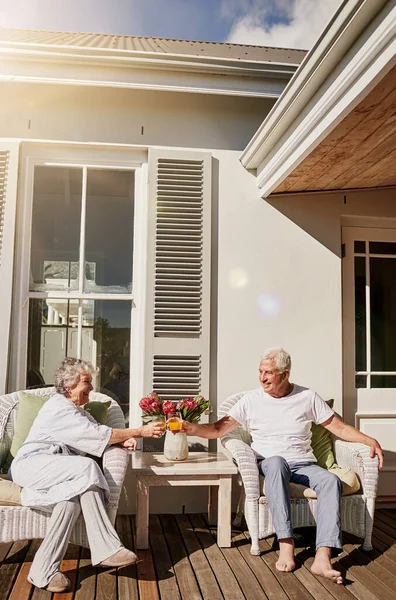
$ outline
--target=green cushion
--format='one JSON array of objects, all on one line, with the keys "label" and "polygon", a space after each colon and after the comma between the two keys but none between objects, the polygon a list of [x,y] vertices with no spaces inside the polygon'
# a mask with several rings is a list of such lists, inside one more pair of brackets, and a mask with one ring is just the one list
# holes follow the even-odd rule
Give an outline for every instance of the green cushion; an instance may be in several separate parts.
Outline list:
[{"label": "green cushion", "polygon": [[99,424],[106,425],[108,424],[108,409],[111,404],[111,400],[104,402],[93,401],[88,403],[84,405],[84,409],[91,414],[91,415]]},{"label": "green cushion", "polygon": [[14,434],[9,454],[5,462],[5,467],[9,468],[13,459],[29,434],[32,425],[38,413],[41,408],[49,398],[51,396],[40,396],[23,391],[19,391],[19,405]]},{"label": "green cushion", "polygon": [[[333,434],[321,425],[317,425],[313,423],[311,427],[312,437],[311,442],[311,446],[318,465],[326,469],[331,469],[336,464],[333,449]],[[326,401],[330,408],[332,408],[334,403],[333,399]]]}]

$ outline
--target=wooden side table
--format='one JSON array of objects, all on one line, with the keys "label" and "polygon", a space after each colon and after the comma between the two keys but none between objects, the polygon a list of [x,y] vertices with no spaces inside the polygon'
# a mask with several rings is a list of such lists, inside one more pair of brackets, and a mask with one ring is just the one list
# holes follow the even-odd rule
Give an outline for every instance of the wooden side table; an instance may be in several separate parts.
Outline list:
[{"label": "wooden side table", "polygon": [[237,468],[226,456],[221,453],[191,452],[187,460],[176,462],[171,462],[165,459],[162,453],[157,453],[137,451],[131,453],[133,470],[136,475],[136,512],[137,534],[136,545],[138,549],[148,549],[149,499],[149,486],[209,486],[208,514],[210,523],[213,524],[216,520],[216,507],[217,509],[217,542],[220,547],[231,547],[231,493],[232,475],[237,473]]}]

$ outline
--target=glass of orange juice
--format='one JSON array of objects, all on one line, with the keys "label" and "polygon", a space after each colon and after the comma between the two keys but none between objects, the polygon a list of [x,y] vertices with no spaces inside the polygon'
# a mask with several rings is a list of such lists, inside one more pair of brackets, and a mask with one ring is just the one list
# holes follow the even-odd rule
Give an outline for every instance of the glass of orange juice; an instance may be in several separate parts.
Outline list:
[{"label": "glass of orange juice", "polygon": [[167,421],[167,426],[168,430],[173,432],[175,433],[180,431],[182,427],[182,419],[180,416],[174,415],[170,417],[169,417]]}]

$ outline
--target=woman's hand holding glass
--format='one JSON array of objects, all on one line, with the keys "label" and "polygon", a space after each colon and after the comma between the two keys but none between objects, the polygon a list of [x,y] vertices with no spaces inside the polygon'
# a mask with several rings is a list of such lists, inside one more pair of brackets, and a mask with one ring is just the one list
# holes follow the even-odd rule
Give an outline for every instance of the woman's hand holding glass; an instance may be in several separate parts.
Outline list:
[{"label": "woman's hand holding glass", "polygon": [[146,438],[159,438],[163,436],[165,432],[166,427],[165,418],[161,416],[153,418],[149,424],[142,426],[141,431],[141,437]]}]

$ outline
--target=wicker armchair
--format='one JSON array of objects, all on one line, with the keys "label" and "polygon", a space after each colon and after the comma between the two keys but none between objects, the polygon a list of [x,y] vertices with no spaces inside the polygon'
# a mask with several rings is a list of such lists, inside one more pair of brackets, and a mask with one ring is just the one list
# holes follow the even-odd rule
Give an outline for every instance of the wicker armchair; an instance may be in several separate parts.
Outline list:
[{"label": "wicker armchair", "polygon": [[[345,442],[336,438],[334,444],[335,460],[340,467],[349,468],[356,472],[360,481],[361,487],[358,493],[348,496],[343,496],[341,500],[341,515],[342,529],[363,539],[363,550],[372,550],[371,540],[378,480],[378,460],[369,458],[369,448],[361,444]],[[231,456],[239,468],[240,481],[242,488],[241,495],[234,524],[238,527],[244,512],[251,539],[251,554],[260,555],[259,539],[275,534],[271,515],[265,496],[260,496],[260,478],[255,456],[250,447],[251,437],[247,430],[241,426],[221,438],[222,445]],[[311,526],[315,526],[317,499],[311,499],[291,498],[291,515],[294,528]],[[245,393],[238,393],[227,398],[221,405],[219,409],[219,418],[223,417],[229,410]]]},{"label": "wicker armchair", "polygon": [[[30,539],[43,538],[46,534],[50,513],[22,506],[0,506],[0,543]],[[114,525],[121,491],[129,459],[127,450],[119,446],[107,446],[102,458],[102,468],[110,490],[110,498],[107,510],[109,517]],[[14,432],[18,408],[19,397],[17,392],[0,396],[0,407],[15,405],[7,414],[4,434],[0,442],[0,460],[8,453]],[[125,422],[123,412],[116,402],[107,396],[97,392],[90,392],[90,401],[106,402],[111,399],[111,405],[108,411],[108,425],[113,428],[125,428]],[[89,548],[83,517],[79,516],[71,537],[71,542]],[[54,393],[54,388],[41,388],[27,391],[29,393],[42,396]],[[7,412],[2,411],[3,418]]]}]

